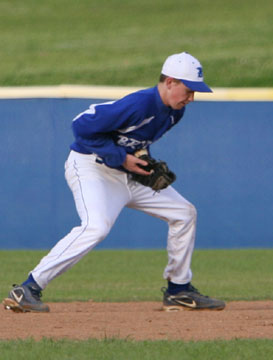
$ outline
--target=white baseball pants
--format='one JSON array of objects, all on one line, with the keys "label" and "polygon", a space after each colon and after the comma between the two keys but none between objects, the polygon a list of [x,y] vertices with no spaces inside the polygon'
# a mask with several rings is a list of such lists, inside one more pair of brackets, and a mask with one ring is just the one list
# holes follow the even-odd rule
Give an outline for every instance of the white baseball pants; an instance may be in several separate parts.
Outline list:
[{"label": "white baseball pants", "polygon": [[31,273],[38,284],[43,290],[50,281],[70,268],[107,236],[119,214],[125,206],[139,210],[166,221],[169,226],[167,246],[168,262],[164,272],[164,278],[178,284],[184,284],[191,281],[192,275],[190,267],[195,238],[196,222],[196,209],[171,186],[156,193],[151,189],[135,182],[124,172],[110,168],[99,162],[95,154],[87,155],[71,151],[65,165],[65,177],[73,194],[77,210],[81,220],[81,225],[72,229],[72,231],[57,243],[48,254],[44,257]]}]

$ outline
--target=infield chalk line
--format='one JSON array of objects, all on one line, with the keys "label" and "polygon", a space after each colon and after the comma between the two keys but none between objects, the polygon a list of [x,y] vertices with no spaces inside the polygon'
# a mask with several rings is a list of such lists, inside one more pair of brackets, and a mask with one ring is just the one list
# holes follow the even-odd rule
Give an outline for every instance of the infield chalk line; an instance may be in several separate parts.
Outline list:
[{"label": "infield chalk line", "polygon": [[[146,88],[144,87],[132,87],[110,86],[99,86],[77,85],[57,85],[55,86],[26,86],[4,87],[0,87],[0,99],[11,99],[34,98],[79,98],[102,99],[118,99],[128,94]],[[195,100],[200,101],[273,101],[273,88],[212,88],[214,93],[195,93]]]}]

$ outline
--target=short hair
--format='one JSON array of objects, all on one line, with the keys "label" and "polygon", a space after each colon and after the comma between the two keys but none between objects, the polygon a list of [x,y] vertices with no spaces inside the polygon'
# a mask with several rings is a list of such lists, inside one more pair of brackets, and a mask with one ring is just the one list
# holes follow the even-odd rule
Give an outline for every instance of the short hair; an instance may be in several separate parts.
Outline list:
[{"label": "short hair", "polygon": [[160,74],[159,81],[160,82],[164,82],[167,77],[166,75],[162,74]]},{"label": "short hair", "polygon": [[[171,77],[163,74],[160,74],[159,81],[161,83],[162,83],[169,77]],[[179,82],[181,81],[178,79],[172,78],[174,82],[180,83]]]}]

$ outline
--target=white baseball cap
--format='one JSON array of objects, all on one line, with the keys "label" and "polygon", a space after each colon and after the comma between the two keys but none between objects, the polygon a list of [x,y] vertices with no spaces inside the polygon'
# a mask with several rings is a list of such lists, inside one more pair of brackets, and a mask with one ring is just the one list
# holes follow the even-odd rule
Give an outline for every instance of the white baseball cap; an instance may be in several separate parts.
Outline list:
[{"label": "white baseball cap", "polygon": [[202,92],[212,92],[208,85],[204,83],[203,72],[202,66],[199,61],[187,52],[183,52],[181,53],[172,55],[167,58],[163,65],[161,73],[164,75],[177,79],[181,80],[183,84],[193,91]]}]

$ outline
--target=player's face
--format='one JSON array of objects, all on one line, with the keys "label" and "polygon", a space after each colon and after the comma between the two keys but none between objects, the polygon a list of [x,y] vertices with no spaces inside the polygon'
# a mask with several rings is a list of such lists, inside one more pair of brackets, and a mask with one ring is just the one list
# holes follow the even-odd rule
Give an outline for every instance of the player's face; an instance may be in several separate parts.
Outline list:
[{"label": "player's face", "polygon": [[167,86],[168,88],[167,94],[167,98],[168,106],[175,110],[179,110],[183,108],[184,106],[193,101],[194,101],[194,92],[184,85],[181,81],[177,81],[172,79]]}]

